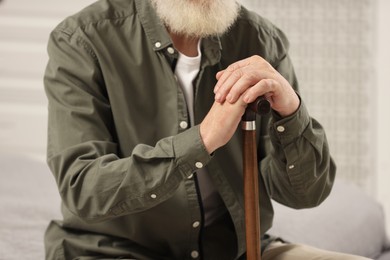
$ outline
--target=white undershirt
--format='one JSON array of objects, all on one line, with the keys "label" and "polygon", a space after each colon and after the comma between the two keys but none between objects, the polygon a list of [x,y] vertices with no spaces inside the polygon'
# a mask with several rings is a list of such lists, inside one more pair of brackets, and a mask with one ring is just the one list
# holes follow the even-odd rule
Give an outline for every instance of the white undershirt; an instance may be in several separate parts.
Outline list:
[{"label": "white undershirt", "polygon": [[198,46],[198,56],[194,57],[189,57],[179,52],[178,59],[176,64],[175,73],[178,79],[178,81],[184,94],[189,115],[190,119],[190,125],[193,126],[194,124],[194,95],[193,82],[197,75],[200,69],[201,55],[199,48],[199,43]]},{"label": "white undershirt", "polygon": [[[194,126],[194,95],[193,82],[199,72],[201,60],[200,41],[198,43],[198,56],[194,57],[189,57],[179,52],[179,54],[175,70],[175,74],[178,79],[179,84],[184,94],[190,119],[190,125]],[[225,212],[223,202],[212,182],[208,172],[204,168],[196,171],[202,202],[204,213],[204,225],[207,226],[210,224]]]}]

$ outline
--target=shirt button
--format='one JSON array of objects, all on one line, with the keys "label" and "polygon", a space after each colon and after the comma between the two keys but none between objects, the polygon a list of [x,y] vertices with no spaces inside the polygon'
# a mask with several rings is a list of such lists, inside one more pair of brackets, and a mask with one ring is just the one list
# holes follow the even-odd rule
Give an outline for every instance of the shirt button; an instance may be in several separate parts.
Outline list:
[{"label": "shirt button", "polygon": [[277,126],[277,131],[281,133],[285,131],[285,127],[283,126]]},{"label": "shirt button", "polygon": [[161,46],[161,42],[156,42],[155,45],[156,48],[160,48]]},{"label": "shirt button", "polygon": [[196,168],[200,169],[203,168],[203,163],[199,162],[196,162],[195,164]]},{"label": "shirt button", "polygon": [[193,178],[193,174],[191,174],[186,178],[190,179]]},{"label": "shirt button", "polygon": [[149,196],[153,199],[156,199],[157,197],[157,195],[156,194],[152,194]]},{"label": "shirt button", "polygon": [[195,259],[199,257],[199,252],[195,250],[191,252],[191,256],[194,260]]},{"label": "shirt button", "polygon": [[174,54],[175,52],[174,48],[170,47],[168,47],[167,50],[169,54]]},{"label": "shirt button", "polygon": [[291,170],[295,168],[295,165],[291,164],[293,165],[289,165],[288,168]]},{"label": "shirt button", "polygon": [[181,129],[186,129],[188,127],[188,123],[185,121],[181,121],[180,124],[179,123]]},{"label": "shirt button", "polygon": [[192,228],[196,228],[199,227],[200,223],[199,221],[195,221],[192,226],[194,227]]}]

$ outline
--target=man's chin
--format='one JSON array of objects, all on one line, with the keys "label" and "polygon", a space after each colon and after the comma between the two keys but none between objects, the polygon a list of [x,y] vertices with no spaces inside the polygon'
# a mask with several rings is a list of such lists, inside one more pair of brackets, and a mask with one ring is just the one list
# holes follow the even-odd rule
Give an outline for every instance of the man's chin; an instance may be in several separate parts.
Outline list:
[{"label": "man's chin", "polygon": [[213,36],[220,36],[227,32],[232,25],[233,25],[239,14],[239,5],[233,0],[210,0],[210,3],[207,8],[201,5],[196,5],[196,1],[191,4],[182,0],[151,0],[157,14],[170,31],[172,33],[189,37],[202,38]]}]

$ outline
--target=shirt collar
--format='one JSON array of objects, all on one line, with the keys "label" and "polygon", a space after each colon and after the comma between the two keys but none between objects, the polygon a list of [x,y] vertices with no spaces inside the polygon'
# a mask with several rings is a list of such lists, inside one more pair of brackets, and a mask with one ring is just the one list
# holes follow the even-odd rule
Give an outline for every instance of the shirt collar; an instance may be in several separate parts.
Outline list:
[{"label": "shirt collar", "polygon": [[168,33],[165,27],[157,15],[154,9],[151,5],[149,0],[135,0],[137,10],[139,18],[147,36],[151,43],[155,51],[158,51],[172,45],[172,42]]},{"label": "shirt collar", "polygon": [[216,64],[220,61],[221,57],[221,53],[222,47],[221,42],[219,37],[209,37],[202,40],[202,44],[203,50],[202,48],[204,60],[204,65],[210,65],[212,66]]}]

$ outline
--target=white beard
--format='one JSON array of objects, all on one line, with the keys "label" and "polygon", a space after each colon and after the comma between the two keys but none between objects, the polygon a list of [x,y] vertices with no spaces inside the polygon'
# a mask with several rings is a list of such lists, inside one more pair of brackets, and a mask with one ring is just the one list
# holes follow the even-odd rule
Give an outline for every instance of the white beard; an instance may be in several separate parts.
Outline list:
[{"label": "white beard", "polygon": [[222,34],[228,30],[235,21],[239,14],[239,9],[240,5],[234,0],[150,0],[158,15],[170,32],[191,37],[202,38],[209,36],[217,36]]}]

